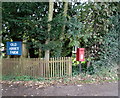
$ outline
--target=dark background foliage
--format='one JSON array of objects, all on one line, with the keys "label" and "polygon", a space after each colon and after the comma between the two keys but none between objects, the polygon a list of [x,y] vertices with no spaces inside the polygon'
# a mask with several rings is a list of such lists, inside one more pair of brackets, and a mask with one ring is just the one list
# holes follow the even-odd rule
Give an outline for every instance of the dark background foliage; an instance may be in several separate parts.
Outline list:
[{"label": "dark background foliage", "polygon": [[[44,52],[49,49],[50,51],[50,57],[70,56],[74,56],[75,55],[71,52],[75,46],[85,48],[85,57],[86,63],[82,64],[85,65],[89,62],[93,65],[105,66],[110,65],[108,66],[116,65],[117,62],[119,57],[118,52],[119,51],[118,44],[118,34],[120,30],[119,25],[120,14],[119,11],[119,2],[110,2],[112,3],[107,2],[95,3],[97,2],[85,3],[69,3],[68,9],[66,18],[63,16],[64,4],[63,2],[58,2],[54,3],[54,9],[53,20],[50,22],[48,22],[48,11],[49,6],[48,2],[23,3],[7,2],[2,4],[2,15],[3,19],[2,24],[3,28],[2,33],[3,34],[2,41],[5,45],[7,41],[26,41],[27,48],[29,52],[30,57],[39,57],[39,48],[42,52],[41,53],[41,57],[44,57]],[[65,30],[63,35],[61,36],[62,28],[64,24],[65,26]],[[50,40],[48,44],[45,44],[45,40],[50,37]],[[51,25],[51,29],[49,33],[48,32],[48,23]]]}]

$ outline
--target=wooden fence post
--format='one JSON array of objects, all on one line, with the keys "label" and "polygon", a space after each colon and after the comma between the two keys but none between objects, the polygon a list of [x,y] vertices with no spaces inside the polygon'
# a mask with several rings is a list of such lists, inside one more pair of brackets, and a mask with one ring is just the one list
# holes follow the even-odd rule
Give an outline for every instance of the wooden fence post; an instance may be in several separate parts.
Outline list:
[{"label": "wooden fence post", "polygon": [[69,76],[73,75],[72,74],[72,59],[73,58],[69,57]]}]

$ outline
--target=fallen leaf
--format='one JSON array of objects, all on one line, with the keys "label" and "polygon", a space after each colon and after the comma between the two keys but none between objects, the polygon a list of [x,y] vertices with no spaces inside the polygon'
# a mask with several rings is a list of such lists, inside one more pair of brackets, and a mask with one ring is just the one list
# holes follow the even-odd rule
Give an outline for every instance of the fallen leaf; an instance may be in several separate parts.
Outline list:
[{"label": "fallen leaf", "polygon": [[82,85],[76,85],[79,87],[84,86]]}]

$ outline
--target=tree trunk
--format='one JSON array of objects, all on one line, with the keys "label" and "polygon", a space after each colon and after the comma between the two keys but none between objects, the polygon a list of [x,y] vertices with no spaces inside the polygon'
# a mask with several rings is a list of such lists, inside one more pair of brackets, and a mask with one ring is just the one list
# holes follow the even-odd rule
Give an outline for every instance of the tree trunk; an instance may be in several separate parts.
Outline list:
[{"label": "tree trunk", "polygon": [[[48,18],[48,22],[52,21],[53,15],[54,2],[51,1],[53,0],[49,0],[49,9]],[[45,53],[45,59],[48,60],[49,60],[50,50],[46,50]],[[48,33],[49,33],[51,29],[51,26],[52,25],[48,24]],[[50,40],[50,38],[48,38],[45,43],[46,44],[48,44]]]},{"label": "tree trunk", "polygon": [[21,58],[27,58],[28,56],[28,49],[27,48],[26,41],[25,39],[22,43],[22,53]]},{"label": "tree trunk", "polygon": [[[49,77],[50,70],[49,69],[49,64],[48,60],[49,62],[50,50],[46,50],[45,53],[46,66],[45,64],[46,68],[46,77]],[[49,7],[48,18],[48,22],[52,21],[53,15],[54,2],[51,0],[49,0]],[[49,23],[48,25],[48,33],[49,33],[51,29],[51,25]],[[45,43],[46,44],[48,44],[50,40],[50,38],[48,38]]]},{"label": "tree trunk", "polygon": [[39,47],[39,58],[41,58],[41,57],[42,53],[41,55],[42,51]]},{"label": "tree trunk", "polygon": [[[63,15],[65,18],[65,22],[68,20],[66,20],[68,7],[68,2],[64,2],[64,8]],[[65,37],[65,23],[62,28],[62,31],[60,37],[60,41],[63,42],[63,40]],[[62,54],[62,46],[61,48],[61,56]]]},{"label": "tree trunk", "polygon": [[[69,2],[66,2],[65,1],[64,6],[63,16],[66,18],[67,17],[68,3]],[[61,37],[61,42],[64,38],[65,26],[65,24],[64,24],[62,28]],[[65,18],[65,22],[66,22],[66,20]]]},{"label": "tree trunk", "polygon": [[[67,16],[68,4],[68,2],[65,2],[64,7],[63,16],[66,18]],[[65,30],[65,24],[63,27],[63,31],[62,29],[63,33],[62,31],[63,35]],[[66,23],[66,19],[65,20]]]}]

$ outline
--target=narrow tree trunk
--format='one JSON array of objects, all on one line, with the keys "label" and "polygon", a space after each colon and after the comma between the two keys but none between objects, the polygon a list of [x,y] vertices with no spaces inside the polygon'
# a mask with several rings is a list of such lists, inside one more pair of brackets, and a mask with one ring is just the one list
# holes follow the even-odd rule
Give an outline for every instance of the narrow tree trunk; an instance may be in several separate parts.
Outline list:
[{"label": "narrow tree trunk", "polygon": [[[68,20],[66,20],[68,7],[68,2],[64,2],[64,8],[63,15],[65,18],[65,22]],[[60,37],[60,41],[63,42],[63,40],[65,37],[65,23],[62,28],[62,31]],[[61,56],[62,54],[62,46],[61,48]]]},{"label": "narrow tree trunk", "polygon": [[[68,2],[66,2],[65,1],[64,6],[63,16],[66,18],[67,15],[68,6]],[[62,28],[61,37],[61,42],[64,38],[65,28],[65,24],[64,24]],[[65,18],[65,22],[66,22],[66,20]]]},{"label": "narrow tree trunk", "polygon": [[39,47],[39,58],[41,58],[41,55],[42,51]]},{"label": "narrow tree trunk", "polygon": [[27,48],[26,41],[25,39],[22,43],[22,53],[21,58],[27,58],[28,54],[28,49]]},{"label": "narrow tree trunk", "polygon": [[[64,15],[65,19],[67,16],[68,4],[68,2],[65,2],[64,7],[63,17]],[[64,35],[65,29],[65,23],[63,26],[62,32]],[[65,21],[66,23],[66,18]]]}]

